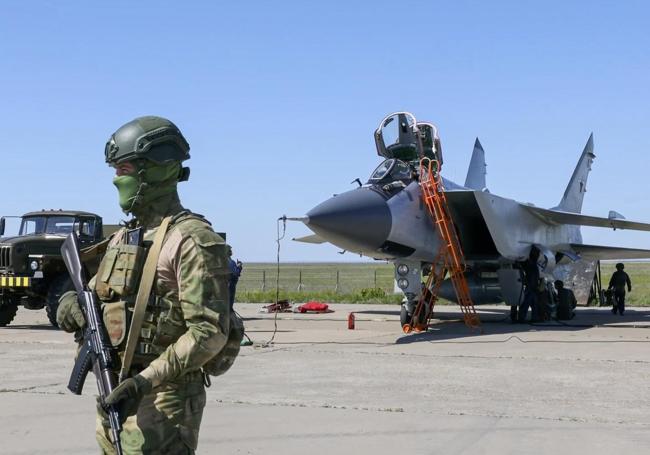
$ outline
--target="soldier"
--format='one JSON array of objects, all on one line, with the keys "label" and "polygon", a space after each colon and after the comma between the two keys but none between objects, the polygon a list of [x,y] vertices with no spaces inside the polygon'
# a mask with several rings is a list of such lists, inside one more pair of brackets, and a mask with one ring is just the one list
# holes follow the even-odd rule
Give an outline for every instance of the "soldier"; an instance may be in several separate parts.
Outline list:
[{"label": "soldier", "polygon": [[228,245],[227,250],[229,266],[230,273],[231,273],[229,281],[229,307],[232,312],[234,308],[235,297],[237,284],[241,275],[243,265],[241,261],[232,259],[232,248]]},{"label": "soldier", "polygon": [[522,323],[526,322],[526,318],[529,306],[532,309],[531,322],[535,322],[538,311],[538,290],[540,279],[540,274],[539,267],[537,263],[540,252],[537,248],[533,246],[530,251],[528,259],[522,263],[522,267],[525,276],[524,287],[524,298],[519,308],[518,317],[518,322]]},{"label": "soldier", "polygon": [[556,318],[559,320],[571,320],[575,315],[575,309],[577,305],[577,301],[573,291],[564,287],[564,282],[561,280],[556,280],[554,284],[557,291],[557,301]]},{"label": "soldier", "polygon": [[[120,207],[135,218],[112,237],[97,273],[90,283],[101,300],[105,324],[112,343],[123,358],[127,335],[127,314],[133,310],[143,263],[127,240],[127,228],[144,227],[144,241],[151,240],[164,219],[171,218],[157,263],[152,296],[148,302],[130,373],[105,400],[108,405],[116,405],[124,422],[120,440],[125,454],[192,454],[197,448],[199,428],[206,399],[204,382],[209,385],[207,364],[226,344],[230,324],[228,286],[229,276],[227,246],[205,219],[184,209],[177,194],[177,183],[188,179],[189,170],[180,164],[189,157],[189,145],[177,127],[164,118],[150,116],[137,118],[118,129],[110,138],[105,149],[106,162],[117,170],[113,182],[118,189]],[[60,327],[70,333],[81,329],[86,324],[73,291],[61,296],[57,317]],[[99,405],[95,437],[105,455],[114,453],[108,424]]]},{"label": "soldier", "polygon": [[624,315],[625,305],[626,285],[628,292],[631,292],[631,281],[628,275],[624,270],[624,263],[616,263],[616,270],[611,277],[608,288],[609,291],[613,290],[614,294],[614,302],[612,310],[613,314],[619,313],[622,317],[623,313]]}]

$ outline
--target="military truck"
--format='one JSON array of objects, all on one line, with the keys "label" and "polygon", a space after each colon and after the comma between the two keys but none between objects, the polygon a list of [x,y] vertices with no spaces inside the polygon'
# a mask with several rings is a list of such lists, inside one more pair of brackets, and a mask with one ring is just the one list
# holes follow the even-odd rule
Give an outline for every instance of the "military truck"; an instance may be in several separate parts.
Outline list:
[{"label": "military truck", "polygon": [[[5,217],[0,218],[0,327],[6,326],[14,319],[19,305],[32,310],[46,309],[48,318],[52,325],[56,326],[56,312],[60,295],[73,287],[61,256],[60,248],[67,235],[73,231],[77,233],[82,248],[94,245],[103,240],[106,233],[100,216],[89,212],[69,210],[44,210],[24,214],[20,219],[20,226],[17,237],[3,237],[6,223]],[[106,231],[114,231],[116,226],[106,226]]]}]

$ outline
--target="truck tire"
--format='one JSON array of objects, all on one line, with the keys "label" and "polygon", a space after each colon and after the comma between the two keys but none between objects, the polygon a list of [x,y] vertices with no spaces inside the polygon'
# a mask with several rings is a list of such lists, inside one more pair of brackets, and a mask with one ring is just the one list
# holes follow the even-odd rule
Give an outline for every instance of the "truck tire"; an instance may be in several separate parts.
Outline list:
[{"label": "truck tire", "polygon": [[74,289],[72,282],[68,275],[61,275],[53,280],[48,290],[46,304],[46,314],[53,327],[58,327],[56,320],[58,306],[61,295],[69,290]]},{"label": "truck tire", "polygon": [[18,305],[15,299],[8,298],[0,300],[0,327],[4,327],[8,325],[14,318],[17,312]]}]

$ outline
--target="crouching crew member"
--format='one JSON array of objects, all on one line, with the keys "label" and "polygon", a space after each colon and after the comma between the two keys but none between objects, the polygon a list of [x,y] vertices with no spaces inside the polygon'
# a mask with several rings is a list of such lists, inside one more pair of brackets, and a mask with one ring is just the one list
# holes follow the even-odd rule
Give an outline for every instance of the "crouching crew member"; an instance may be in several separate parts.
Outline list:
[{"label": "crouching crew member", "polygon": [[572,290],[565,288],[562,280],[556,280],[554,284],[557,291],[557,301],[556,318],[559,320],[569,320],[574,318],[577,302],[576,298]]}]

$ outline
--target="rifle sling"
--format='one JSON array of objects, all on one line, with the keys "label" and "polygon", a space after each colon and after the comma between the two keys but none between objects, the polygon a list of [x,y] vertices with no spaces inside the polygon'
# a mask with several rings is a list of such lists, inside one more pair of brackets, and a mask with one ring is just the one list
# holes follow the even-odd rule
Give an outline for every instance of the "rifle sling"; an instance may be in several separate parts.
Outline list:
[{"label": "rifle sling", "polygon": [[129,372],[139,337],[147,304],[151,293],[156,272],[158,260],[165,236],[172,217],[165,217],[161,223],[156,232],[153,243],[147,255],[141,278],[139,285],[125,349],[118,381],[122,382],[127,376]]}]

